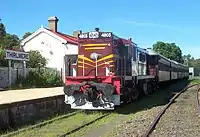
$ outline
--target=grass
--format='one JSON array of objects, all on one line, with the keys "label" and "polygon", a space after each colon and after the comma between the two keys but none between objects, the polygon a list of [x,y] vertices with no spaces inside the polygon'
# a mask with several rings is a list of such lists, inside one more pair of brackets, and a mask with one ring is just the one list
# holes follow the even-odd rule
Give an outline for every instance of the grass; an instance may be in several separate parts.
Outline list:
[{"label": "grass", "polygon": [[111,113],[110,115],[98,121],[97,121],[94,123],[76,132],[68,136],[69,137],[80,137],[78,136],[82,137],[87,135],[86,134],[90,132],[90,131],[98,128],[106,123],[112,122],[118,115],[119,114]]},{"label": "grass", "polygon": [[47,137],[53,137],[58,136],[75,128],[96,118],[97,117],[98,117],[103,114],[99,112],[95,112],[88,114],[84,112],[80,112],[82,113],[77,113],[76,115],[60,120],[55,121],[39,128],[35,128],[30,130],[28,129],[23,132],[17,133],[19,134],[14,135],[14,137],[28,137],[26,136],[33,137],[40,137],[38,136]]},{"label": "grass", "polygon": [[191,84],[195,84],[200,83],[200,79],[194,78],[196,79],[192,79],[191,82]]},{"label": "grass", "polygon": [[0,135],[11,136],[17,133],[22,132],[29,130],[31,130],[35,128],[38,128],[51,123],[57,120],[61,120],[74,115],[79,112],[81,111],[70,111],[68,112],[67,112],[63,114],[56,114],[46,119],[36,121],[31,124],[28,124],[18,128],[8,129],[8,130],[4,132],[0,132]]}]

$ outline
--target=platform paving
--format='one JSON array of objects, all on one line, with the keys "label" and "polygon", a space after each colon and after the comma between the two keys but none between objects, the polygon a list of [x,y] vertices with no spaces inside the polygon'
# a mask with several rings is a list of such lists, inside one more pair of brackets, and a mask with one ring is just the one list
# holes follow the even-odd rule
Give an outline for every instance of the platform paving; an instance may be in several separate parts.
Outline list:
[{"label": "platform paving", "polygon": [[13,103],[23,101],[36,99],[48,97],[62,95],[64,95],[63,88],[64,87],[56,87],[52,88],[37,88],[27,89],[15,90],[1,91],[0,94],[0,105],[9,103]]}]

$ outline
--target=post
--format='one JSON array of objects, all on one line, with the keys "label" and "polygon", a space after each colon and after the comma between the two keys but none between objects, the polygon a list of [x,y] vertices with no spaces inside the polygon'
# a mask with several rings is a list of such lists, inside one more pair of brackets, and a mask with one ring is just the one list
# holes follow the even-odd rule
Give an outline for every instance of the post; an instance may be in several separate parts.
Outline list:
[{"label": "post", "polygon": [[26,61],[23,61],[23,68],[22,66],[23,70],[23,75],[25,79],[26,77]]},{"label": "post", "polygon": [[11,87],[12,81],[12,80],[11,77],[12,79],[11,74],[12,76],[11,71],[11,60],[8,60],[9,65],[8,70],[8,79],[9,87]]}]

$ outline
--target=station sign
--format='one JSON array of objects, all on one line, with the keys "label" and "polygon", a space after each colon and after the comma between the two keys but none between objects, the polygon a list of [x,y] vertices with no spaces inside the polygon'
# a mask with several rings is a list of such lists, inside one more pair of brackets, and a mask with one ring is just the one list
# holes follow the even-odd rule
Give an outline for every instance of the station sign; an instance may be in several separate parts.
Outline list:
[{"label": "station sign", "polygon": [[10,60],[14,60],[25,61],[29,61],[29,53],[20,51],[10,50],[5,50],[6,54],[6,55],[5,59]]}]

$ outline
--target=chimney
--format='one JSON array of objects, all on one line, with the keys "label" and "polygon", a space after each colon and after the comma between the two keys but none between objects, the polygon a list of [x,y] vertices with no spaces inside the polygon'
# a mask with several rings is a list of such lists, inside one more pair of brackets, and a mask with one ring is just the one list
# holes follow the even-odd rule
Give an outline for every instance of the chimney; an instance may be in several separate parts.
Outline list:
[{"label": "chimney", "polygon": [[49,17],[48,20],[49,24],[49,28],[54,32],[57,32],[57,24],[59,20],[56,16],[52,16],[54,17]]},{"label": "chimney", "polygon": [[78,38],[78,35],[82,33],[82,31],[80,30],[75,31],[73,32],[73,36]]}]

